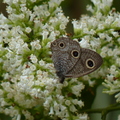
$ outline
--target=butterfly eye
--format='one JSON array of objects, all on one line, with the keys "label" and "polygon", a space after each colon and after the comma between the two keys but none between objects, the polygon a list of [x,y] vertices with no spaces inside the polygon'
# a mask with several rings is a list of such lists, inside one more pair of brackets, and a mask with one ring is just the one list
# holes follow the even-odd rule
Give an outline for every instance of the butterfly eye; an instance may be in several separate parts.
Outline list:
[{"label": "butterfly eye", "polygon": [[94,68],[95,66],[95,64],[93,60],[91,59],[87,59],[86,62],[86,66],[90,69]]},{"label": "butterfly eye", "polygon": [[78,58],[79,56],[79,52],[77,50],[73,50],[71,53],[74,58]]},{"label": "butterfly eye", "polygon": [[59,45],[60,48],[64,48],[65,46],[66,45],[62,42],[60,42]]}]

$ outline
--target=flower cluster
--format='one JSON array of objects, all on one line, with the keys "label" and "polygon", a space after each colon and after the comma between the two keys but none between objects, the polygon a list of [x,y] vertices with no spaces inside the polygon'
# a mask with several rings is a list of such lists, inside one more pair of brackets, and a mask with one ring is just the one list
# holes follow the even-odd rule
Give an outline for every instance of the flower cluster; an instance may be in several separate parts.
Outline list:
[{"label": "flower cluster", "polygon": [[84,105],[84,102],[82,98],[82,92],[85,87],[84,83],[86,83],[91,87],[97,84],[98,85],[102,83],[106,88],[105,92],[109,94],[117,93],[116,97],[118,102],[120,102],[120,47],[120,14],[115,11],[115,9],[111,10],[112,0],[90,0],[93,2],[93,6],[87,6],[87,9],[94,15],[90,16],[86,15],[81,16],[81,20],[72,20],[73,27],[74,31],[73,39],[77,39],[81,47],[85,48],[89,48],[99,53],[103,58],[104,63],[100,69],[90,74],[80,78],[68,79],[64,81],[64,84],[59,83],[58,78],[55,73],[54,66],[52,62],[51,57],[50,43],[57,38],[66,34],[65,30],[66,26],[69,21],[69,17],[65,17],[60,6],[62,0],[4,0],[5,3],[8,4],[7,9],[8,14],[8,18],[1,14],[0,15],[0,79],[0,112],[11,116],[13,120],[17,119],[18,120],[25,119],[29,120],[40,119],[47,119],[51,120],[55,119],[70,120],[88,120],[88,115],[80,113],[81,110]]},{"label": "flower cluster", "polygon": [[[120,14],[117,12],[116,11],[113,7],[111,11],[112,0],[104,0],[100,1],[94,0],[90,0],[92,1],[94,6],[87,6],[87,9],[92,12],[93,16],[86,16],[88,15],[82,16],[82,17],[79,21],[75,20],[73,21],[74,31],[75,33],[74,38],[81,38],[81,42],[80,40],[79,42],[81,46],[86,48],[90,48],[98,52],[103,58],[103,64],[99,71],[92,73],[92,75],[87,77],[87,81],[88,80],[92,79],[93,76],[99,78],[97,77],[101,76],[101,79],[97,79],[103,81],[105,78],[105,82],[104,80],[103,84],[106,88],[104,91],[104,92],[109,94],[113,94],[117,93],[115,96],[117,102],[120,102]],[[85,78],[86,80],[86,76],[82,78]],[[100,81],[95,81],[98,82]]]},{"label": "flower cluster", "polygon": [[71,80],[70,82],[66,81],[65,80],[64,84],[59,83],[58,78],[55,73],[55,70],[51,58],[50,43],[58,37],[65,34],[65,30],[66,26],[69,21],[68,17],[65,17],[60,6],[61,0],[28,0],[30,1],[24,0],[4,0],[4,2],[8,4],[7,9],[8,14],[8,18],[1,14],[0,17],[0,76],[1,80],[0,81],[0,113],[3,113],[12,117],[13,120],[18,119],[16,120],[25,119],[29,120],[38,119],[57,119],[59,118],[63,120],[73,119],[76,120],[87,120],[88,116],[85,114],[80,114],[79,110],[84,106],[84,102],[80,99],[81,95],[81,92],[84,88],[84,84],[76,79]]}]

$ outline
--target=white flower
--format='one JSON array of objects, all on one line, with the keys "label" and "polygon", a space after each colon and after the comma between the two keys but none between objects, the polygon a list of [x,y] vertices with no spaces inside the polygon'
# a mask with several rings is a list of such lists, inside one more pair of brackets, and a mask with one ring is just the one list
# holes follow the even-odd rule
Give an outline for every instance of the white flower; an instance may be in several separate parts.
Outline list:
[{"label": "white flower", "polygon": [[68,107],[71,103],[70,100],[66,100],[65,103]]},{"label": "white flower", "polygon": [[33,30],[29,27],[28,27],[24,30],[28,33],[29,33]]},{"label": "white flower", "polygon": [[50,96],[48,97],[47,97],[44,103],[45,108],[49,108],[50,106],[51,100],[52,102],[52,97]]},{"label": "white flower", "polygon": [[53,107],[50,107],[50,111],[49,114],[52,115],[54,114]]},{"label": "white flower", "polygon": [[61,24],[60,27],[60,29],[65,29],[66,27],[66,25],[65,24]]},{"label": "white flower", "polygon": [[79,85],[74,85],[72,88],[73,95],[74,93],[76,96],[80,96],[80,93],[83,88],[84,90],[84,85],[81,83],[77,84]]},{"label": "white flower", "polygon": [[43,40],[47,38],[49,33],[46,29],[45,31],[42,32],[43,38],[42,37]]},{"label": "white flower", "polygon": [[38,60],[36,56],[32,54],[31,53],[30,58],[31,62],[33,63],[37,63]]},{"label": "white flower", "polygon": [[12,7],[8,6],[7,9],[7,11],[9,14],[12,13],[12,9],[13,11]]},{"label": "white flower", "polygon": [[30,70],[33,71],[34,71],[36,70],[36,66],[32,64],[30,65],[28,66],[30,66]]},{"label": "white flower", "polygon": [[87,114],[80,114],[79,116],[79,120],[88,120],[88,118],[89,118]]},{"label": "white flower", "polygon": [[77,110],[74,105],[70,105],[70,111],[72,112],[76,112]]},{"label": "white flower", "polygon": [[[98,23],[98,28],[99,30],[103,30],[104,29],[104,25],[100,23],[99,25]],[[101,37],[102,37],[102,36],[101,35]]]},{"label": "white flower", "polygon": [[37,41],[34,41],[30,43],[32,47],[32,49],[37,49],[37,50],[41,49],[40,41],[39,40],[35,40]]},{"label": "white flower", "polygon": [[89,48],[90,46],[88,40],[87,40],[83,38],[80,42],[80,46],[84,48]]},{"label": "white flower", "polygon": [[79,21],[73,20],[72,23],[75,29],[79,29],[78,22]]},{"label": "white flower", "polygon": [[39,63],[42,67],[43,66],[45,65],[45,61],[41,60],[40,59]]},{"label": "white flower", "polygon": [[112,32],[113,36],[115,37],[119,37],[119,36],[118,32]]},{"label": "white flower", "polygon": [[28,111],[26,110],[24,110],[21,112],[25,115],[26,119],[30,120],[34,120],[34,117],[30,115],[32,114]]},{"label": "white flower", "polygon": [[91,7],[93,6],[87,5],[87,10],[91,12],[92,14],[94,12],[93,8]]},{"label": "white flower", "polygon": [[76,103],[80,106],[78,107],[83,107],[84,105],[83,101],[80,100]]}]

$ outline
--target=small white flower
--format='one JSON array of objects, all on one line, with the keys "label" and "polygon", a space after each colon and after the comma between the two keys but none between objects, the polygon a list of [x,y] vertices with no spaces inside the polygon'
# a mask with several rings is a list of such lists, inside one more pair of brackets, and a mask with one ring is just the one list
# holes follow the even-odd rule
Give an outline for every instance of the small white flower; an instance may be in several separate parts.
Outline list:
[{"label": "small white flower", "polygon": [[33,71],[34,71],[36,70],[36,66],[32,64],[30,65],[28,66],[30,66],[30,70]]},{"label": "small white flower", "polygon": [[89,48],[90,46],[88,41],[84,39],[83,38],[80,42],[80,46],[84,48]]},{"label": "small white flower", "polygon": [[84,23],[85,26],[83,26],[83,31],[84,33],[89,34],[89,30]]},{"label": "small white flower", "polygon": [[52,100],[52,97],[50,96],[48,97],[46,97],[46,99],[43,105],[46,107],[44,108],[49,108],[50,104]]},{"label": "small white flower", "polygon": [[108,17],[105,21],[106,24],[110,25],[114,20],[115,19],[111,16],[108,16]]},{"label": "small white flower", "polygon": [[72,90],[73,94],[77,95],[75,96],[80,96],[80,93],[83,88],[84,90],[84,85],[81,83],[79,83],[79,84],[72,87]]},{"label": "small white flower", "polygon": [[115,37],[119,37],[119,36],[118,32],[112,32],[113,36]]},{"label": "small white flower", "polygon": [[66,100],[65,103],[68,107],[71,103],[70,100]]},{"label": "small white flower", "polygon": [[112,37],[111,37],[107,35],[106,34],[106,38],[108,42],[112,41]]},{"label": "small white flower", "polygon": [[42,33],[43,39],[42,37],[43,40],[47,38],[49,33],[47,30],[44,30]]},{"label": "small white flower", "polygon": [[65,111],[67,109],[66,106],[62,105],[60,105],[60,107],[61,111]]},{"label": "small white flower", "polygon": [[113,81],[114,76],[111,74],[109,75],[107,75],[107,79],[110,81]]},{"label": "small white flower", "polygon": [[12,9],[13,11],[12,7],[8,6],[7,9],[7,11],[9,14],[12,13]]},{"label": "small white flower", "polygon": [[99,30],[103,30],[104,29],[104,25],[102,24],[98,24],[98,28]]},{"label": "small white flower", "polygon": [[54,40],[55,40],[55,36],[57,36],[57,35],[53,30],[50,34],[49,39]]},{"label": "small white flower", "polygon": [[79,116],[79,120],[88,120],[88,115],[86,114],[80,114]]},{"label": "small white flower", "polygon": [[45,65],[45,61],[41,60],[40,59],[39,64],[40,66],[44,66]]},{"label": "small white flower", "polygon": [[38,60],[36,56],[32,54],[31,53],[30,58],[31,62],[33,63],[37,63]]},{"label": "small white flower", "polygon": [[23,6],[21,6],[21,11],[26,12],[27,11],[27,7]]},{"label": "small white flower", "polygon": [[29,27],[28,27],[24,30],[28,33],[29,33],[33,30]]},{"label": "small white flower", "polygon": [[50,48],[51,42],[48,42],[46,46],[46,47]]},{"label": "small white flower", "polygon": [[[25,17],[25,15],[24,14],[20,14],[19,17],[20,19],[24,19]],[[28,32],[29,31],[27,27],[25,31]]]},{"label": "small white flower", "polygon": [[70,105],[70,111],[72,112],[76,112],[77,110],[74,105]]},{"label": "small white flower", "polygon": [[96,82],[95,81],[91,81],[89,78],[89,82],[88,80],[90,86],[93,87],[94,86]]},{"label": "small white flower", "polygon": [[35,17],[35,14],[32,14],[31,12],[30,17],[30,21],[33,21]]},{"label": "small white flower", "polygon": [[[32,75],[31,75],[27,78],[31,81],[35,80],[34,79],[34,76]],[[30,84],[31,84],[31,83],[30,82]]]},{"label": "small white flower", "polygon": [[34,117],[30,115],[32,114],[30,112],[26,110],[22,110],[22,113],[25,115],[26,119],[30,120],[34,120]]},{"label": "small white flower", "polygon": [[110,48],[107,53],[109,57],[110,56],[113,56],[113,52]]},{"label": "small white flower", "polygon": [[23,75],[27,75],[31,73],[31,71],[28,67],[28,69],[24,69],[22,72]]},{"label": "small white flower", "polygon": [[47,18],[50,14],[50,12],[49,11],[45,11],[45,16],[47,16]]},{"label": "small white flower", "polygon": [[84,103],[80,100],[76,103],[80,106],[78,107],[83,107],[84,105]]},{"label": "small white flower", "polygon": [[49,114],[52,115],[54,114],[53,107],[50,107],[50,111]]},{"label": "small white flower", "polygon": [[65,29],[66,27],[66,25],[62,24],[60,25],[60,29]]},{"label": "small white flower", "polygon": [[91,12],[92,14],[94,11],[91,5],[87,5],[87,10]]},{"label": "small white flower", "polygon": [[32,47],[32,49],[37,49],[37,50],[41,49],[40,41],[39,40],[35,40],[37,41],[34,41],[30,43]]},{"label": "small white flower", "polygon": [[109,70],[110,70],[111,75],[112,74],[116,74],[116,66],[114,65],[112,65]]},{"label": "small white flower", "polygon": [[72,23],[74,27],[74,29],[79,29],[78,22],[79,21],[73,20]]}]

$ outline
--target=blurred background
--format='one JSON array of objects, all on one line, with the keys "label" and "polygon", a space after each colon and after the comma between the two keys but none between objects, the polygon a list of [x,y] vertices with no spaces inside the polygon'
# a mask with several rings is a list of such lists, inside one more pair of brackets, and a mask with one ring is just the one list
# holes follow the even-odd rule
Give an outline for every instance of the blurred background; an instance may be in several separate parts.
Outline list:
[{"label": "blurred background", "polygon": [[[90,0],[64,0],[61,5],[62,5],[63,10],[65,14],[65,15],[70,17],[70,19],[79,19],[82,14],[90,14],[90,13],[86,11],[86,5],[90,4],[91,3]],[[110,96],[106,94],[103,94],[102,91],[104,87],[103,86],[99,86],[97,90],[96,97],[94,102],[92,106],[92,108],[102,108],[106,107],[115,102],[115,100],[113,96]],[[107,119],[105,120],[116,120],[118,119],[118,115],[120,112],[120,111],[113,111],[115,112],[111,112],[107,115]],[[2,3],[2,0],[0,0],[0,13],[5,14],[3,15],[7,16],[6,9],[6,5]],[[94,114],[90,114],[90,120],[101,120],[101,114],[95,113]],[[113,7],[115,7],[117,11],[120,11],[120,0],[113,0]],[[11,118],[10,117],[3,114],[0,114],[0,120],[11,120]],[[73,32],[72,29],[72,25],[70,22],[67,27],[67,32],[69,33]]]}]

